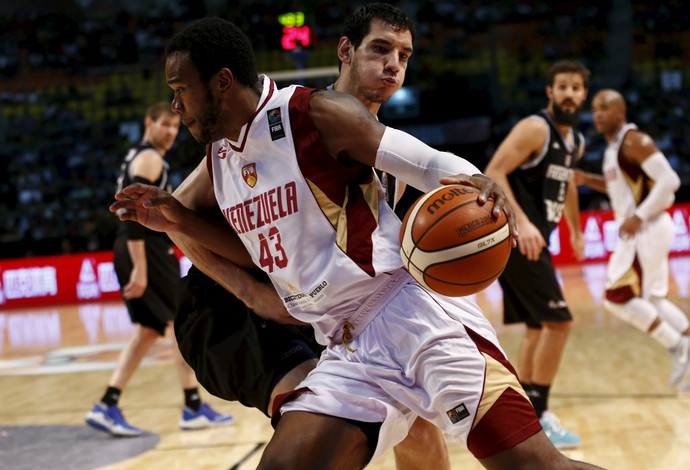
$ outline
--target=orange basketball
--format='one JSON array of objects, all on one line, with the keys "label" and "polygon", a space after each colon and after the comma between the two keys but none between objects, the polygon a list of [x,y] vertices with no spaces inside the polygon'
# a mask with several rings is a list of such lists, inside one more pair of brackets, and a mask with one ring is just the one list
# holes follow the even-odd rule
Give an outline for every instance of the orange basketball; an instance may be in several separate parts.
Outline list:
[{"label": "orange basketball", "polygon": [[490,285],[503,271],[510,255],[511,243],[508,221],[504,211],[496,220],[491,213],[492,205],[489,200],[483,207],[477,203],[478,189],[461,185],[446,185],[426,193],[415,202],[404,217],[400,234],[402,258],[405,268],[424,287],[446,296],[464,296],[476,293]]}]

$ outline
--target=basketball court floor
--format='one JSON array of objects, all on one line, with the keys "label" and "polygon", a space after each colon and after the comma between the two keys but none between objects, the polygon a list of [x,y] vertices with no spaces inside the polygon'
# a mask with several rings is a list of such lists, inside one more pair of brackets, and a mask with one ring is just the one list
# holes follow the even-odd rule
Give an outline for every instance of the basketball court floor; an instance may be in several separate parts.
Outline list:
[{"label": "basketball court floor", "polygon": [[[161,338],[134,376],[120,401],[126,417],[133,424],[149,431],[143,437],[116,439],[85,427],[82,417],[103,392],[118,353],[132,328],[122,303],[113,302],[0,311],[0,469],[100,469],[115,470],[154,469],[254,469],[272,432],[268,419],[256,410],[220,400],[203,391],[203,397],[218,409],[234,415],[235,422],[226,427],[196,431],[180,431],[177,425],[181,413],[182,395],[171,359],[171,338]],[[553,389],[550,409],[560,417],[562,423],[582,437],[582,446],[565,454],[610,469],[641,470],[690,470],[690,396],[680,395],[667,385],[671,364],[667,352],[654,340],[604,312],[601,305],[605,264],[595,263],[558,268],[575,320],[574,329]],[[514,363],[523,327],[501,325],[501,288],[494,284],[476,298],[496,328],[503,346]],[[670,298],[688,312],[690,308],[690,257],[673,257]],[[449,444],[453,469],[469,470],[482,468],[461,445]],[[390,452],[367,468],[373,470],[394,470],[394,455]]]}]

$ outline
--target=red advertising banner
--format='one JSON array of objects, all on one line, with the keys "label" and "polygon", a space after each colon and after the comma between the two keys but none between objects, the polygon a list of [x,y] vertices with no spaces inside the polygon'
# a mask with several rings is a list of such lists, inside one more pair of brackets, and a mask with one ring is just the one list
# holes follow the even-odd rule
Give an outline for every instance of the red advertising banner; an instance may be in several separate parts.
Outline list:
[{"label": "red advertising banner", "polygon": [[[114,269],[112,252],[105,251],[81,254],[0,260],[0,310],[14,308],[88,302],[121,300],[120,287]],[[189,260],[178,252],[180,259],[181,273],[185,273],[189,267]]]},{"label": "red advertising banner", "polygon": [[[83,254],[0,260],[0,310],[33,306],[41,306],[71,303],[80,303],[122,300],[112,260],[112,251]],[[606,261],[618,242],[618,228],[611,211],[585,211],[580,214],[585,240],[585,261]],[[671,255],[690,254],[690,204],[677,204],[669,210],[675,223],[675,239]],[[556,265],[576,262],[570,245],[567,225],[563,219],[550,238],[549,247]],[[186,273],[190,264],[189,260],[178,251],[181,273]]]},{"label": "red advertising banner", "polygon": [[[611,253],[615,250],[618,240],[618,225],[614,219],[612,210],[601,210],[599,211],[582,211],[580,217],[580,222],[583,229],[585,242],[584,261],[606,261]],[[690,204],[676,204],[669,211],[675,223],[675,238],[672,249],[671,255],[690,254]],[[555,264],[577,263],[570,245],[570,232],[566,222],[563,218],[552,234],[549,241],[549,247]]]}]

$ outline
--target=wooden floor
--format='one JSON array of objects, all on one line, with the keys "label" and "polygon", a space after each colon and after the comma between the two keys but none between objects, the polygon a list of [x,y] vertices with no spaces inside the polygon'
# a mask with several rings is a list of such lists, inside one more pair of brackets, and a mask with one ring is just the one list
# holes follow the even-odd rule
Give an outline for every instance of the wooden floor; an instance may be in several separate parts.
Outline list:
[{"label": "wooden floor", "polygon": [[[670,370],[668,353],[652,339],[605,313],[601,306],[605,267],[601,263],[559,269],[565,292],[575,318],[575,324],[551,398],[551,408],[564,424],[582,436],[582,446],[565,454],[611,469],[642,470],[656,469],[663,470],[690,469],[690,397],[679,396],[667,383]],[[129,320],[121,304],[113,303],[18,311],[0,311],[0,425],[55,424],[83,424],[83,415],[104,390],[118,351],[130,330]],[[122,397],[121,404],[129,421],[159,435],[161,439],[157,447],[134,458],[105,467],[110,470],[197,468],[242,470],[255,468],[263,445],[271,436],[269,421],[256,411],[203,394],[212,405],[235,416],[235,422],[230,426],[209,430],[181,432],[177,428],[182,398],[175,372],[170,362],[170,340],[162,339],[135,375]],[[505,350],[514,359],[522,332],[519,326],[506,328],[501,325],[501,290],[495,285],[478,295],[478,301],[496,327]],[[673,258],[671,298],[687,312],[690,308],[690,258]],[[468,470],[482,468],[462,446],[449,444],[454,469]],[[367,468],[373,470],[391,470],[395,467],[391,452]],[[0,456],[0,468],[12,468]]]}]

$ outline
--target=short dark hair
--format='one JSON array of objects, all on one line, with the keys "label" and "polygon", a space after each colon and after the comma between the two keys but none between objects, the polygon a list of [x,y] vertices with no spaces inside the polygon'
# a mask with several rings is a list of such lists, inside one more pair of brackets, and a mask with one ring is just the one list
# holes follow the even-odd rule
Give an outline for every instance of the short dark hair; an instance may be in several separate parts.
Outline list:
[{"label": "short dark hair", "polygon": [[208,82],[213,75],[223,68],[228,68],[239,82],[247,86],[253,86],[258,80],[255,58],[251,42],[244,32],[239,29],[234,23],[217,17],[209,17],[200,19],[190,24],[175,35],[167,45],[165,53],[166,57],[177,52],[188,53],[191,61],[198,70],[203,81]]},{"label": "short dark hair", "polygon": [[346,18],[344,22],[344,29],[342,35],[348,38],[355,48],[359,47],[363,40],[370,30],[372,20],[378,19],[390,25],[397,31],[405,30],[409,30],[411,34],[413,42],[415,38],[415,26],[413,20],[411,19],[397,7],[390,4],[377,2],[362,5]]},{"label": "short dark hair", "polygon": [[592,72],[583,64],[576,60],[565,59],[555,62],[549,69],[546,76],[546,81],[547,85],[554,85],[555,75],[563,73],[575,73],[581,75],[586,86],[591,73]]}]

